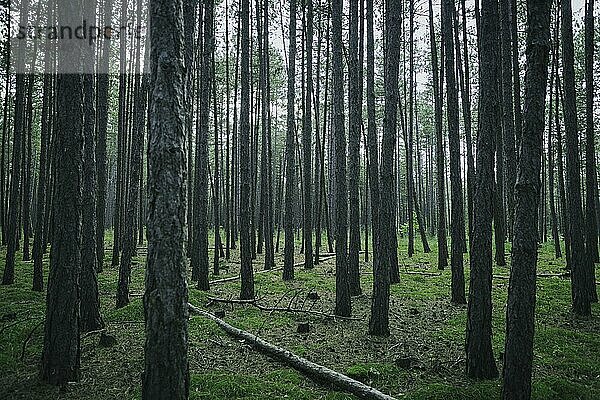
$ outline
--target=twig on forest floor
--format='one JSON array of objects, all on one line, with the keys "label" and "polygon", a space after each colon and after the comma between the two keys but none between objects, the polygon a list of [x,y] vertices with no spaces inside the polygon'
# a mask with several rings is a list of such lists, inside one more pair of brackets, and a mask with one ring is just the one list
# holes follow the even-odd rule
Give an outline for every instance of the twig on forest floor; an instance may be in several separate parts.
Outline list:
[{"label": "twig on forest floor", "polygon": [[345,320],[352,320],[359,321],[363,318],[351,317],[344,317],[313,310],[307,310],[288,307],[271,307],[262,305],[258,303],[256,299],[242,300],[238,299],[227,299],[211,297],[207,298],[212,302],[218,303],[233,304],[244,304],[251,305],[257,308],[262,311],[280,312],[301,313],[310,314],[326,318]]},{"label": "twig on forest floor", "polygon": [[22,349],[20,357],[20,360],[23,361],[25,354],[26,348],[32,337],[34,332],[36,331],[39,326],[43,324],[44,320],[41,320],[35,325],[29,333],[22,345]]},{"label": "twig on forest floor", "polygon": [[[542,278],[549,277],[569,278],[571,273],[567,272],[563,272],[565,273],[540,273],[535,276]],[[498,279],[506,279],[506,280],[510,279],[510,275],[493,275],[493,278]]]},{"label": "twig on forest floor", "polygon": [[24,319],[15,321],[6,325],[1,328],[0,329],[0,334],[10,327],[17,325],[21,323],[29,321],[33,319],[41,318],[43,317],[33,316],[32,317],[28,317]]},{"label": "twig on forest floor", "polygon": [[83,338],[84,338],[91,335],[101,333],[106,331],[106,328],[102,328],[102,329],[86,332],[80,337]]}]

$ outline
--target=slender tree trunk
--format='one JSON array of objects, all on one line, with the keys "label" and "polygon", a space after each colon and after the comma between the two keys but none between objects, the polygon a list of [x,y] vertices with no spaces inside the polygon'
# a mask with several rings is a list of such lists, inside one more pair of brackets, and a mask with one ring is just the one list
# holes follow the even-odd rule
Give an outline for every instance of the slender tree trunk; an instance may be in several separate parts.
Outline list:
[{"label": "slender tree trunk", "polygon": [[540,167],[543,151],[543,141],[545,114],[545,102],[550,46],[550,20],[551,0],[527,0],[528,25],[527,42],[527,64],[525,82],[525,114],[517,183],[515,187],[515,216],[506,322],[506,337],[503,376],[503,400],[525,400],[531,398],[531,384],[535,314],[536,280],[536,268],[539,236],[537,230],[537,210],[540,197]]},{"label": "slender tree trunk", "polygon": [[443,270],[448,264],[448,251],[446,235],[446,217],[445,198],[446,194],[445,183],[445,156],[443,138],[443,125],[442,104],[440,90],[441,89],[438,65],[437,50],[433,19],[433,7],[432,0],[429,0],[429,26],[431,53],[435,115],[436,155],[437,212],[437,233],[438,255],[438,269]]},{"label": "slender tree trunk", "polygon": [[463,195],[460,165],[460,148],[458,102],[458,95],[455,76],[454,61],[454,45],[452,25],[454,10],[454,3],[449,0],[445,0],[442,4],[442,24],[445,52],[445,69],[448,104],[448,109],[447,113],[448,123],[450,155],[450,169],[452,208],[451,223],[451,236],[452,240],[451,247],[452,291],[451,301],[456,304],[462,304],[466,302],[465,295],[463,256],[464,242],[464,220]]},{"label": "slender tree trunk", "polygon": [[252,218],[250,205],[251,201],[251,181],[249,160],[250,156],[250,56],[250,19],[249,0],[241,0],[240,16],[241,20],[241,96],[240,119],[240,183],[241,187],[240,194],[240,242],[241,272],[241,284],[240,299],[254,299],[254,282],[252,261],[251,222]]},{"label": "slender tree trunk", "polygon": [[362,114],[362,105],[359,98],[362,82],[359,76],[359,68],[363,67],[358,65],[359,13],[358,0],[350,0],[349,5],[350,9],[349,22],[348,77],[348,102],[349,112],[348,156],[349,215],[349,246],[348,265],[350,294],[354,296],[361,295],[359,261],[360,239],[360,215],[359,190],[360,168],[360,134]]},{"label": "slender tree trunk", "polygon": [[483,0],[481,9],[480,54],[480,119],[477,146],[477,170],[475,186],[472,244],[470,250],[470,277],[466,339],[466,372],[469,377],[480,379],[490,379],[498,376],[491,343],[492,327],[492,232],[494,169],[494,141],[500,128],[498,124],[500,95],[498,84],[498,68],[497,64],[500,54],[498,16],[498,4],[493,0]]},{"label": "slender tree trunk", "polygon": [[343,45],[342,36],[342,18],[343,0],[333,0],[331,4],[332,14],[332,45],[333,55],[332,59],[333,95],[333,132],[335,147],[335,186],[336,256],[336,298],[335,315],[351,316],[351,304],[349,284],[347,226],[348,203],[347,199],[346,138],[344,120],[344,102],[342,49]]},{"label": "slender tree trunk", "polygon": [[586,197],[585,203],[586,247],[588,262],[588,276],[587,281],[591,302],[597,302],[598,298],[595,281],[595,263],[599,262],[598,243],[598,235],[597,212],[596,206],[597,200],[597,181],[595,146],[594,117],[594,24],[594,0],[587,0],[585,12],[585,59],[586,103],[586,132],[585,157],[586,161],[585,165]]},{"label": "slender tree trunk", "polygon": [[388,275],[387,264],[384,265],[384,269],[380,270],[378,264],[381,256],[380,237],[380,220],[379,216],[380,206],[379,158],[377,129],[376,124],[375,83],[375,66],[374,15],[373,4],[373,0],[366,0],[367,40],[367,49],[366,53],[367,61],[366,87],[367,109],[367,144],[369,157],[368,174],[370,186],[371,206],[371,218],[373,250],[373,259],[374,281],[375,283],[375,272],[379,271],[383,274]]},{"label": "slender tree trunk", "polygon": [[[84,137],[83,152],[82,242],[81,249],[81,301],[80,310],[81,314],[80,327],[82,333],[102,328],[104,324],[100,312],[100,306],[97,277],[97,261],[96,231],[97,227],[96,202],[96,191],[97,187],[96,174],[95,146],[96,120],[94,74],[83,74],[83,108],[84,118],[83,133]],[[95,16],[97,4],[96,0],[85,0],[84,5],[84,16],[88,22],[95,25]],[[95,56],[93,47],[87,45],[83,50],[84,63],[95,63]]]},{"label": "slender tree trunk", "polygon": [[290,280],[294,278],[294,222],[295,176],[295,80],[296,66],[295,68],[296,50],[296,0],[290,0],[289,29],[289,50],[287,74],[287,119],[286,142],[286,178],[285,201],[285,218],[284,223],[285,231],[283,280]]},{"label": "slender tree trunk", "polygon": [[[556,59],[556,55],[554,51],[552,51],[553,62],[552,63],[549,90],[550,99],[549,104],[548,131],[547,138],[548,146],[547,144],[548,151],[547,155],[548,159],[548,163],[549,179],[548,179],[552,234],[555,252],[555,256],[557,259],[562,257],[562,254],[558,229],[557,215],[555,201],[555,193],[554,186],[555,182],[553,137],[553,122],[554,102],[553,91],[555,76],[559,72],[555,71]],[[556,99],[556,113],[558,113],[558,99]],[[552,40],[555,41],[559,39],[555,36]],[[563,161],[559,160],[559,164]]]},{"label": "slender tree trunk", "polygon": [[589,266],[585,248],[583,228],[580,223],[583,219],[581,199],[581,184],[578,129],[575,83],[573,35],[571,0],[563,0],[561,4],[561,27],[564,95],[564,110],[566,146],[567,189],[566,187],[569,219],[569,230],[571,242],[572,293],[573,311],[577,316],[591,316],[589,285]]},{"label": "slender tree trunk", "polygon": [[[20,198],[21,174],[21,156],[23,135],[25,131],[23,122],[25,109],[25,52],[25,41],[19,41],[15,66],[17,72],[16,77],[14,123],[13,135],[12,170],[10,177],[10,187],[6,236],[7,240],[6,260],[3,274],[2,285],[14,284],[15,254],[18,248],[18,241],[19,229],[18,218],[21,203]],[[27,22],[30,3],[29,0],[25,0],[21,3],[20,10],[20,26],[26,26]]]},{"label": "slender tree trunk", "polygon": [[511,237],[514,209],[514,190],[517,174],[517,159],[515,147],[515,132],[514,119],[513,96],[512,57],[513,51],[511,37],[510,15],[511,13],[509,0],[500,0],[501,27],[501,49],[502,89],[503,131],[502,135],[506,184],[506,233]]}]

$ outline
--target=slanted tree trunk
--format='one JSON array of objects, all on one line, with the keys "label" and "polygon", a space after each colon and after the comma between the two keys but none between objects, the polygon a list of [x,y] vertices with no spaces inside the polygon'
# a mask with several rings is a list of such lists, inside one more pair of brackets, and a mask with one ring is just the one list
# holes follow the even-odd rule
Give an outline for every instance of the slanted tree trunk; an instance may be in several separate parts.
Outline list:
[{"label": "slanted tree trunk", "polygon": [[447,112],[450,155],[450,169],[452,208],[451,223],[451,236],[452,240],[451,247],[452,289],[451,301],[456,304],[462,304],[466,303],[465,296],[463,250],[465,246],[463,195],[460,165],[460,148],[458,102],[458,95],[454,63],[454,44],[452,27],[454,10],[454,3],[449,0],[445,0],[442,4],[442,25],[445,53],[445,70],[448,108]]},{"label": "slanted tree trunk", "polygon": [[503,400],[529,399],[531,395],[531,384],[535,314],[536,282],[536,268],[539,237],[537,230],[538,206],[540,199],[540,173],[543,150],[543,141],[545,114],[545,102],[550,46],[550,20],[551,0],[527,0],[528,27],[527,34],[527,64],[525,82],[525,104],[524,124],[519,161],[518,177],[515,189],[515,220],[513,234],[511,264],[506,320],[506,337],[503,376]]},{"label": "slanted tree trunk", "polygon": [[566,163],[567,173],[566,186],[571,254],[571,270],[573,311],[577,316],[591,316],[591,310],[589,288],[589,266],[585,248],[583,228],[581,222],[584,218],[582,210],[581,197],[581,184],[577,112],[575,84],[573,35],[571,1],[565,0],[561,2],[561,28],[564,94],[564,112],[566,144]]},{"label": "slanted tree trunk", "polygon": [[335,147],[335,192],[336,272],[336,298],[335,315],[351,316],[351,304],[348,274],[348,265],[347,216],[348,212],[346,160],[346,139],[344,119],[344,87],[342,53],[342,16],[343,0],[333,0],[331,4],[332,16],[332,47],[333,107],[332,124]]},{"label": "slanted tree trunk", "polygon": [[145,328],[145,367],[142,379],[142,399],[164,399],[183,400],[188,398],[189,391],[188,340],[188,317],[185,250],[186,189],[185,112],[183,108],[185,92],[182,1],[151,0],[150,7],[150,69],[151,73],[150,120],[148,155],[148,253],[146,269],[146,287],[144,296]]},{"label": "slanted tree trunk", "polygon": [[[57,70],[61,72],[57,79],[57,121],[55,173],[56,184],[54,189],[53,208],[54,223],[61,228],[53,232],[52,244],[50,257],[51,261],[47,292],[43,347],[41,360],[40,377],[43,382],[64,387],[68,382],[78,381],[80,376],[80,329],[79,324],[80,290],[79,283],[81,267],[81,222],[83,175],[82,177],[83,137],[83,103],[82,76],[78,73],[81,60],[81,50],[76,46],[63,46],[58,47]],[[81,2],[67,2],[58,7],[58,21],[65,25],[75,24],[82,13]]]},{"label": "slanted tree trunk", "polygon": [[483,0],[481,9],[480,54],[480,118],[477,145],[477,169],[475,187],[472,243],[470,249],[470,277],[466,339],[466,372],[469,377],[480,379],[490,379],[498,376],[491,343],[492,327],[492,230],[495,139],[500,128],[498,124],[500,95],[498,84],[498,68],[497,64],[500,54],[498,16],[498,6],[495,0]]}]

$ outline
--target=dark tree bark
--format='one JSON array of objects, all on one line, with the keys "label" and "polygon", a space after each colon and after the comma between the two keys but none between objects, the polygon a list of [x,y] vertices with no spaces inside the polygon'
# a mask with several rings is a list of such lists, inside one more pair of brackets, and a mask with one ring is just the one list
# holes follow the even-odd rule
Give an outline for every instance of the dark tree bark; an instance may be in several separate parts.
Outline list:
[{"label": "dark tree bark", "polygon": [[204,12],[201,70],[200,93],[200,128],[196,140],[196,157],[194,179],[194,227],[191,232],[194,236],[191,258],[192,268],[198,271],[198,280],[197,289],[204,290],[209,290],[209,267],[208,222],[208,200],[209,182],[208,178],[209,158],[208,144],[209,128],[209,113],[212,77],[211,59],[214,44],[213,27],[213,13],[214,1],[203,2]]},{"label": "dark tree bark", "polygon": [[287,119],[286,142],[286,177],[285,200],[285,215],[284,224],[285,230],[284,241],[284,259],[283,280],[292,280],[294,277],[294,228],[295,180],[295,88],[295,77],[296,71],[295,67],[296,51],[296,0],[290,0],[289,29],[289,50],[287,74]]},{"label": "dark tree bark", "polygon": [[183,400],[188,398],[189,389],[188,350],[188,317],[185,250],[186,190],[185,112],[183,108],[185,91],[182,0],[151,0],[150,7],[150,72],[150,120],[148,155],[148,253],[146,269],[146,287],[144,297],[145,327],[145,368],[142,380],[142,399],[164,399]]},{"label": "dark tree bark", "polygon": [[[120,35],[119,60],[118,117],[117,140],[116,192],[113,216],[113,244],[111,265],[115,266],[119,265],[119,258],[121,249],[122,217],[123,201],[124,197],[123,190],[123,182],[125,178],[125,156],[127,145],[127,125],[126,121],[127,105],[127,44],[126,35]],[[121,26],[127,25],[127,6],[125,1],[121,1],[120,20]]]},{"label": "dark tree bark", "polygon": [[[367,109],[367,143],[369,159],[368,172],[368,176],[370,188],[371,204],[371,218],[373,250],[373,268],[375,273],[380,257],[380,220],[379,216],[380,200],[379,161],[378,140],[376,123],[375,84],[375,66],[374,15],[373,4],[373,0],[366,0],[367,40],[367,49],[366,53],[367,61],[366,87]],[[380,272],[388,274],[387,270]]]},{"label": "dark tree bark", "polygon": [[[397,250],[394,239],[391,233],[395,229],[394,210],[396,206],[394,200],[395,185],[394,176],[394,155],[397,139],[397,120],[399,89],[398,84],[400,52],[400,46],[395,45],[401,40],[401,0],[389,0],[386,4],[385,14],[386,18],[385,47],[385,72],[384,76],[385,94],[384,119],[380,178],[381,188],[379,203],[379,219],[378,252],[377,261],[374,265],[374,276],[373,293],[369,326],[369,334],[383,336],[389,335],[389,317],[390,271],[393,255]],[[371,15],[369,8],[373,4],[369,1],[367,5],[368,24],[372,27],[369,16]]]},{"label": "dark tree bark", "polygon": [[[14,123],[13,136],[12,169],[10,181],[9,199],[6,235],[7,248],[6,253],[6,259],[2,281],[3,285],[14,284],[15,254],[18,248],[18,239],[19,231],[18,216],[20,212],[21,174],[22,138],[25,131],[24,123],[25,101],[25,76],[24,72],[25,64],[25,41],[19,41],[18,45],[16,62],[15,66],[18,73],[16,75]],[[29,8],[30,4],[29,0],[25,0],[21,3],[20,10],[20,26],[27,26]]]},{"label": "dark tree bark", "polygon": [[240,16],[241,20],[241,66],[240,70],[241,82],[240,131],[239,143],[240,147],[240,231],[241,282],[240,299],[254,299],[254,273],[252,265],[252,254],[253,248],[251,240],[251,188],[250,163],[246,161],[250,159],[250,35],[250,19],[249,0],[241,0]]},{"label": "dark tree bark", "polygon": [[[136,250],[136,232],[134,220],[137,214],[138,199],[140,186],[139,176],[141,169],[141,152],[143,145],[143,141],[147,99],[146,76],[142,77],[140,73],[140,50],[141,44],[138,38],[137,47],[135,72],[134,95],[134,105],[133,116],[135,120],[131,142],[131,154],[129,180],[128,187],[129,193],[127,199],[126,208],[124,233],[122,237],[122,254],[119,267],[119,277],[117,290],[116,303],[117,308],[123,307],[129,303],[129,284],[131,276],[131,263]],[[141,16],[141,1],[138,1],[138,5],[136,14]]]},{"label": "dark tree bark", "polygon": [[585,23],[585,59],[586,103],[586,124],[585,165],[586,195],[585,206],[586,244],[588,273],[587,282],[591,301],[597,302],[598,298],[595,281],[595,263],[599,262],[598,243],[598,229],[596,204],[598,195],[597,186],[596,158],[595,151],[594,112],[594,20],[593,12],[594,10],[594,0],[588,0],[586,4],[584,25]]},{"label": "dark tree bark", "polygon": [[[194,182],[194,151],[192,139],[194,92],[193,82],[194,72],[194,56],[195,52],[194,45],[194,41],[196,33],[196,2],[189,0],[183,0],[184,20],[184,51],[185,73],[185,93],[184,98],[186,106],[185,111],[185,126],[187,142],[187,160],[188,182]],[[193,222],[194,216],[193,212],[194,208],[193,201],[194,197],[193,193],[194,185],[190,184],[187,187],[187,240],[186,253],[190,258],[193,245],[193,230],[194,226]],[[192,275],[192,280],[197,280],[197,273]]]},{"label": "dark tree bark", "polygon": [[503,112],[502,121],[503,131],[502,136],[503,140],[502,144],[503,148],[506,183],[506,231],[511,237],[514,209],[514,187],[516,182],[517,172],[517,161],[515,146],[515,134],[513,100],[512,53],[511,29],[510,24],[510,9],[509,0],[500,0],[501,27],[501,62],[502,108]]},{"label": "dark tree bark", "polygon": [[[548,129],[547,141],[548,155],[547,153],[549,179],[548,179],[550,211],[551,217],[551,226],[555,252],[555,256],[557,259],[562,257],[562,254],[558,229],[557,215],[555,197],[555,189],[554,182],[555,178],[554,163],[555,157],[553,143],[553,113],[555,112],[554,107],[554,85],[555,77],[558,72],[555,70],[556,62],[556,55],[554,51],[552,51],[553,63],[552,62],[549,90],[549,106]],[[556,99],[556,111],[558,114],[558,99]],[[559,40],[558,39],[555,34],[553,41]],[[563,162],[559,159],[559,163]]]},{"label": "dark tree bark", "polygon": [[[63,386],[69,382],[78,381],[80,373],[80,316],[79,312],[80,302],[81,241],[82,195],[83,180],[82,171],[83,147],[83,99],[82,76],[73,72],[79,70],[81,59],[80,49],[71,42],[58,48],[58,71],[71,72],[59,74],[57,80],[57,121],[55,173],[55,183],[53,202],[53,216],[57,229],[53,232],[46,304],[43,346],[40,373],[41,380],[54,385]],[[67,25],[82,15],[81,2],[70,1],[62,4],[58,9],[58,20]]]},{"label": "dark tree bark", "polygon": [[349,30],[348,71],[348,90],[349,122],[348,145],[348,171],[349,201],[349,245],[348,264],[350,295],[356,296],[361,294],[359,262],[360,238],[360,210],[359,191],[360,169],[360,145],[362,110],[362,105],[360,101],[360,94],[362,82],[360,79],[359,70],[363,66],[358,64],[359,51],[358,47],[359,31],[359,0],[350,0]]},{"label": "dark tree bark", "polygon": [[304,267],[308,269],[313,268],[313,250],[312,239],[313,231],[312,184],[312,114],[313,70],[312,66],[313,58],[313,0],[306,0],[306,22],[304,26],[305,39],[306,93],[304,100],[304,116],[302,128],[302,138],[303,172],[304,200],[303,215],[304,259]]},{"label": "dark tree bark", "polygon": [[[569,217],[567,209],[566,190],[564,167],[562,132],[561,131],[559,107],[562,99],[562,94],[560,80],[560,78],[557,74],[555,85],[555,93],[557,102],[555,118],[557,145],[558,173],[558,177],[561,211],[561,221],[564,238],[565,246],[566,266],[567,270],[571,270],[571,258],[569,224]],[[558,72],[558,59],[556,55],[555,67]],[[555,54],[558,55],[558,42],[555,50]],[[558,18],[558,9],[557,11],[557,20]],[[557,21],[557,30],[559,25]]]},{"label": "dark tree bark", "polygon": [[[84,119],[83,132],[84,136],[83,157],[82,238],[81,255],[81,302],[80,309],[81,315],[80,326],[82,332],[97,330],[104,326],[100,312],[97,276],[97,261],[96,231],[97,227],[96,220],[96,188],[97,190],[95,151],[95,138],[96,118],[94,78],[93,74],[83,74],[83,105]],[[95,24],[96,0],[85,0],[84,5],[84,16],[89,23]],[[83,48],[84,63],[95,63],[94,49],[90,46]]]},{"label": "dark tree bark", "polygon": [[513,235],[510,276],[506,320],[506,337],[503,376],[503,400],[526,400],[531,398],[531,382],[535,317],[536,281],[536,267],[539,236],[537,231],[538,205],[540,198],[540,173],[543,150],[543,141],[545,114],[545,102],[550,46],[550,20],[551,0],[527,0],[527,64],[525,82],[525,103],[524,123],[519,162],[518,177],[515,189],[515,219]]},{"label": "dark tree bark", "polygon": [[[40,150],[39,169],[37,191],[37,205],[33,251],[34,270],[33,279],[33,290],[41,292],[44,286],[43,277],[44,227],[44,221],[50,211],[46,207],[46,198],[52,195],[48,192],[46,184],[49,173],[49,165],[48,160],[51,158],[49,153],[50,141],[50,120],[52,117],[50,113],[50,108],[51,98],[54,98],[52,80],[52,75],[46,72],[43,77],[43,87],[40,138]],[[45,52],[44,59],[45,71],[48,71],[50,59],[48,50]]]},{"label": "dark tree bark", "polygon": [[346,138],[344,120],[344,87],[342,53],[342,16],[343,0],[333,0],[331,4],[332,16],[332,49],[333,107],[332,124],[335,147],[335,222],[336,241],[335,245],[336,251],[336,298],[335,315],[351,316],[351,304],[348,274],[348,261],[347,216],[348,212],[346,160],[347,155],[346,148]]},{"label": "dark tree bark", "polygon": [[521,70],[519,61],[520,57],[519,52],[518,27],[517,20],[517,0],[511,0],[510,9],[511,13],[510,20],[511,24],[512,52],[512,60],[514,92],[514,112],[516,157],[519,157],[521,143],[521,139],[523,127],[523,122],[521,104],[521,95],[520,72]]},{"label": "dark tree bark", "polygon": [[[97,181],[96,196],[96,261],[97,272],[103,271],[104,257],[105,217],[106,213],[107,181],[107,136],[108,114],[108,96],[110,88],[110,77],[107,73],[110,63],[110,41],[103,41],[102,53],[100,59],[100,69],[102,73],[98,74],[97,81],[97,127],[95,152]],[[113,11],[113,0],[105,0],[104,5],[104,24],[108,21],[112,21]]]},{"label": "dark tree bark", "polygon": [[575,82],[573,32],[571,2],[566,0],[561,2],[561,28],[564,94],[564,112],[566,144],[566,164],[567,172],[566,187],[568,210],[569,229],[571,249],[571,269],[573,313],[582,317],[591,315],[590,296],[589,292],[588,273],[590,268],[586,254],[582,223],[584,216],[582,211],[581,184],[577,112]]},{"label": "dark tree bark", "polygon": [[464,280],[463,251],[465,245],[463,195],[460,166],[460,148],[458,102],[458,95],[454,63],[454,44],[452,27],[454,10],[454,3],[450,0],[445,0],[442,4],[442,25],[445,53],[445,70],[448,108],[447,112],[449,137],[450,160],[451,196],[452,201],[451,230],[451,258],[452,280],[452,292],[451,301],[456,304],[466,304]]},{"label": "dark tree bark", "polygon": [[[261,66],[261,72],[262,88],[261,93],[263,106],[261,110],[262,140],[261,169],[261,190],[263,218],[262,223],[264,233],[265,251],[265,269],[270,269],[274,268],[273,221],[272,180],[271,105],[270,70],[269,39],[269,15],[268,0],[265,0],[262,5],[263,22]],[[312,2],[309,6],[309,11],[311,23],[310,28],[311,32],[310,37],[312,44]]]},{"label": "dark tree bark", "polygon": [[440,82],[438,61],[437,54],[437,47],[435,39],[435,34],[433,22],[433,7],[432,0],[429,0],[429,22],[433,84],[435,115],[436,155],[437,217],[437,233],[438,255],[438,269],[444,269],[448,264],[448,251],[446,235],[446,217],[445,198],[446,194],[445,181],[445,156],[443,138],[443,124],[442,103],[440,93]]},{"label": "dark tree bark", "polygon": [[470,250],[470,278],[466,340],[466,372],[469,377],[480,379],[494,378],[498,376],[491,343],[492,327],[492,229],[494,170],[494,141],[500,128],[498,124],[500,95],[498,84],[498,68],[497,64],[500,54],[499,42],[498,9],[497,1],[491,0],[483,0],[481,8],[480,55],[480,102],[479,111],[480,119],[477,146],[477,170],[475,186],[472,244]]}]

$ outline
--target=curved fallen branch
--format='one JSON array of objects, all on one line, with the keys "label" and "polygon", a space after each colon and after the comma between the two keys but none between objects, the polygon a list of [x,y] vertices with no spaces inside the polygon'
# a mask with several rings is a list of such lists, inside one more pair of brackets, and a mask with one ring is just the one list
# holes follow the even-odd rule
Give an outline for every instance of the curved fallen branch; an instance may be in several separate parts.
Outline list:
[{"label": "curved fallen branch", "polygon": [[347,320],[360,321],[364,319],[355,317],[348,317],[338,316],[333,314],[329,314],[322,312],[314,310],[308,310],[296,308],[286,307],[271,307],[259,304],[256,299],[243,300],[237,299],[226,299],[222,298],[208,297],[209,302],[231,304],[244,304],[251,305],[257,308],[262,311],[275,312],[280,312],[301,313],[310,314],[326,318],[334,319]]},{"label": "curved fallen branch", "polygon": [[385,394],[361,382],[355,380],[335,371],[307,360],[285,349],[276,346],[250,333],[239,329],[216,317],[210,313],[200,309],[188,303],[189,310],[194,313],[200,315],[213,321],[229,335],[239,339],[242,339],[251,344],[260,351],[272,357],[320,382],[330,383],[339,389],[353,394],[362,399],[383,400],[395,400],[394,397]]}]

